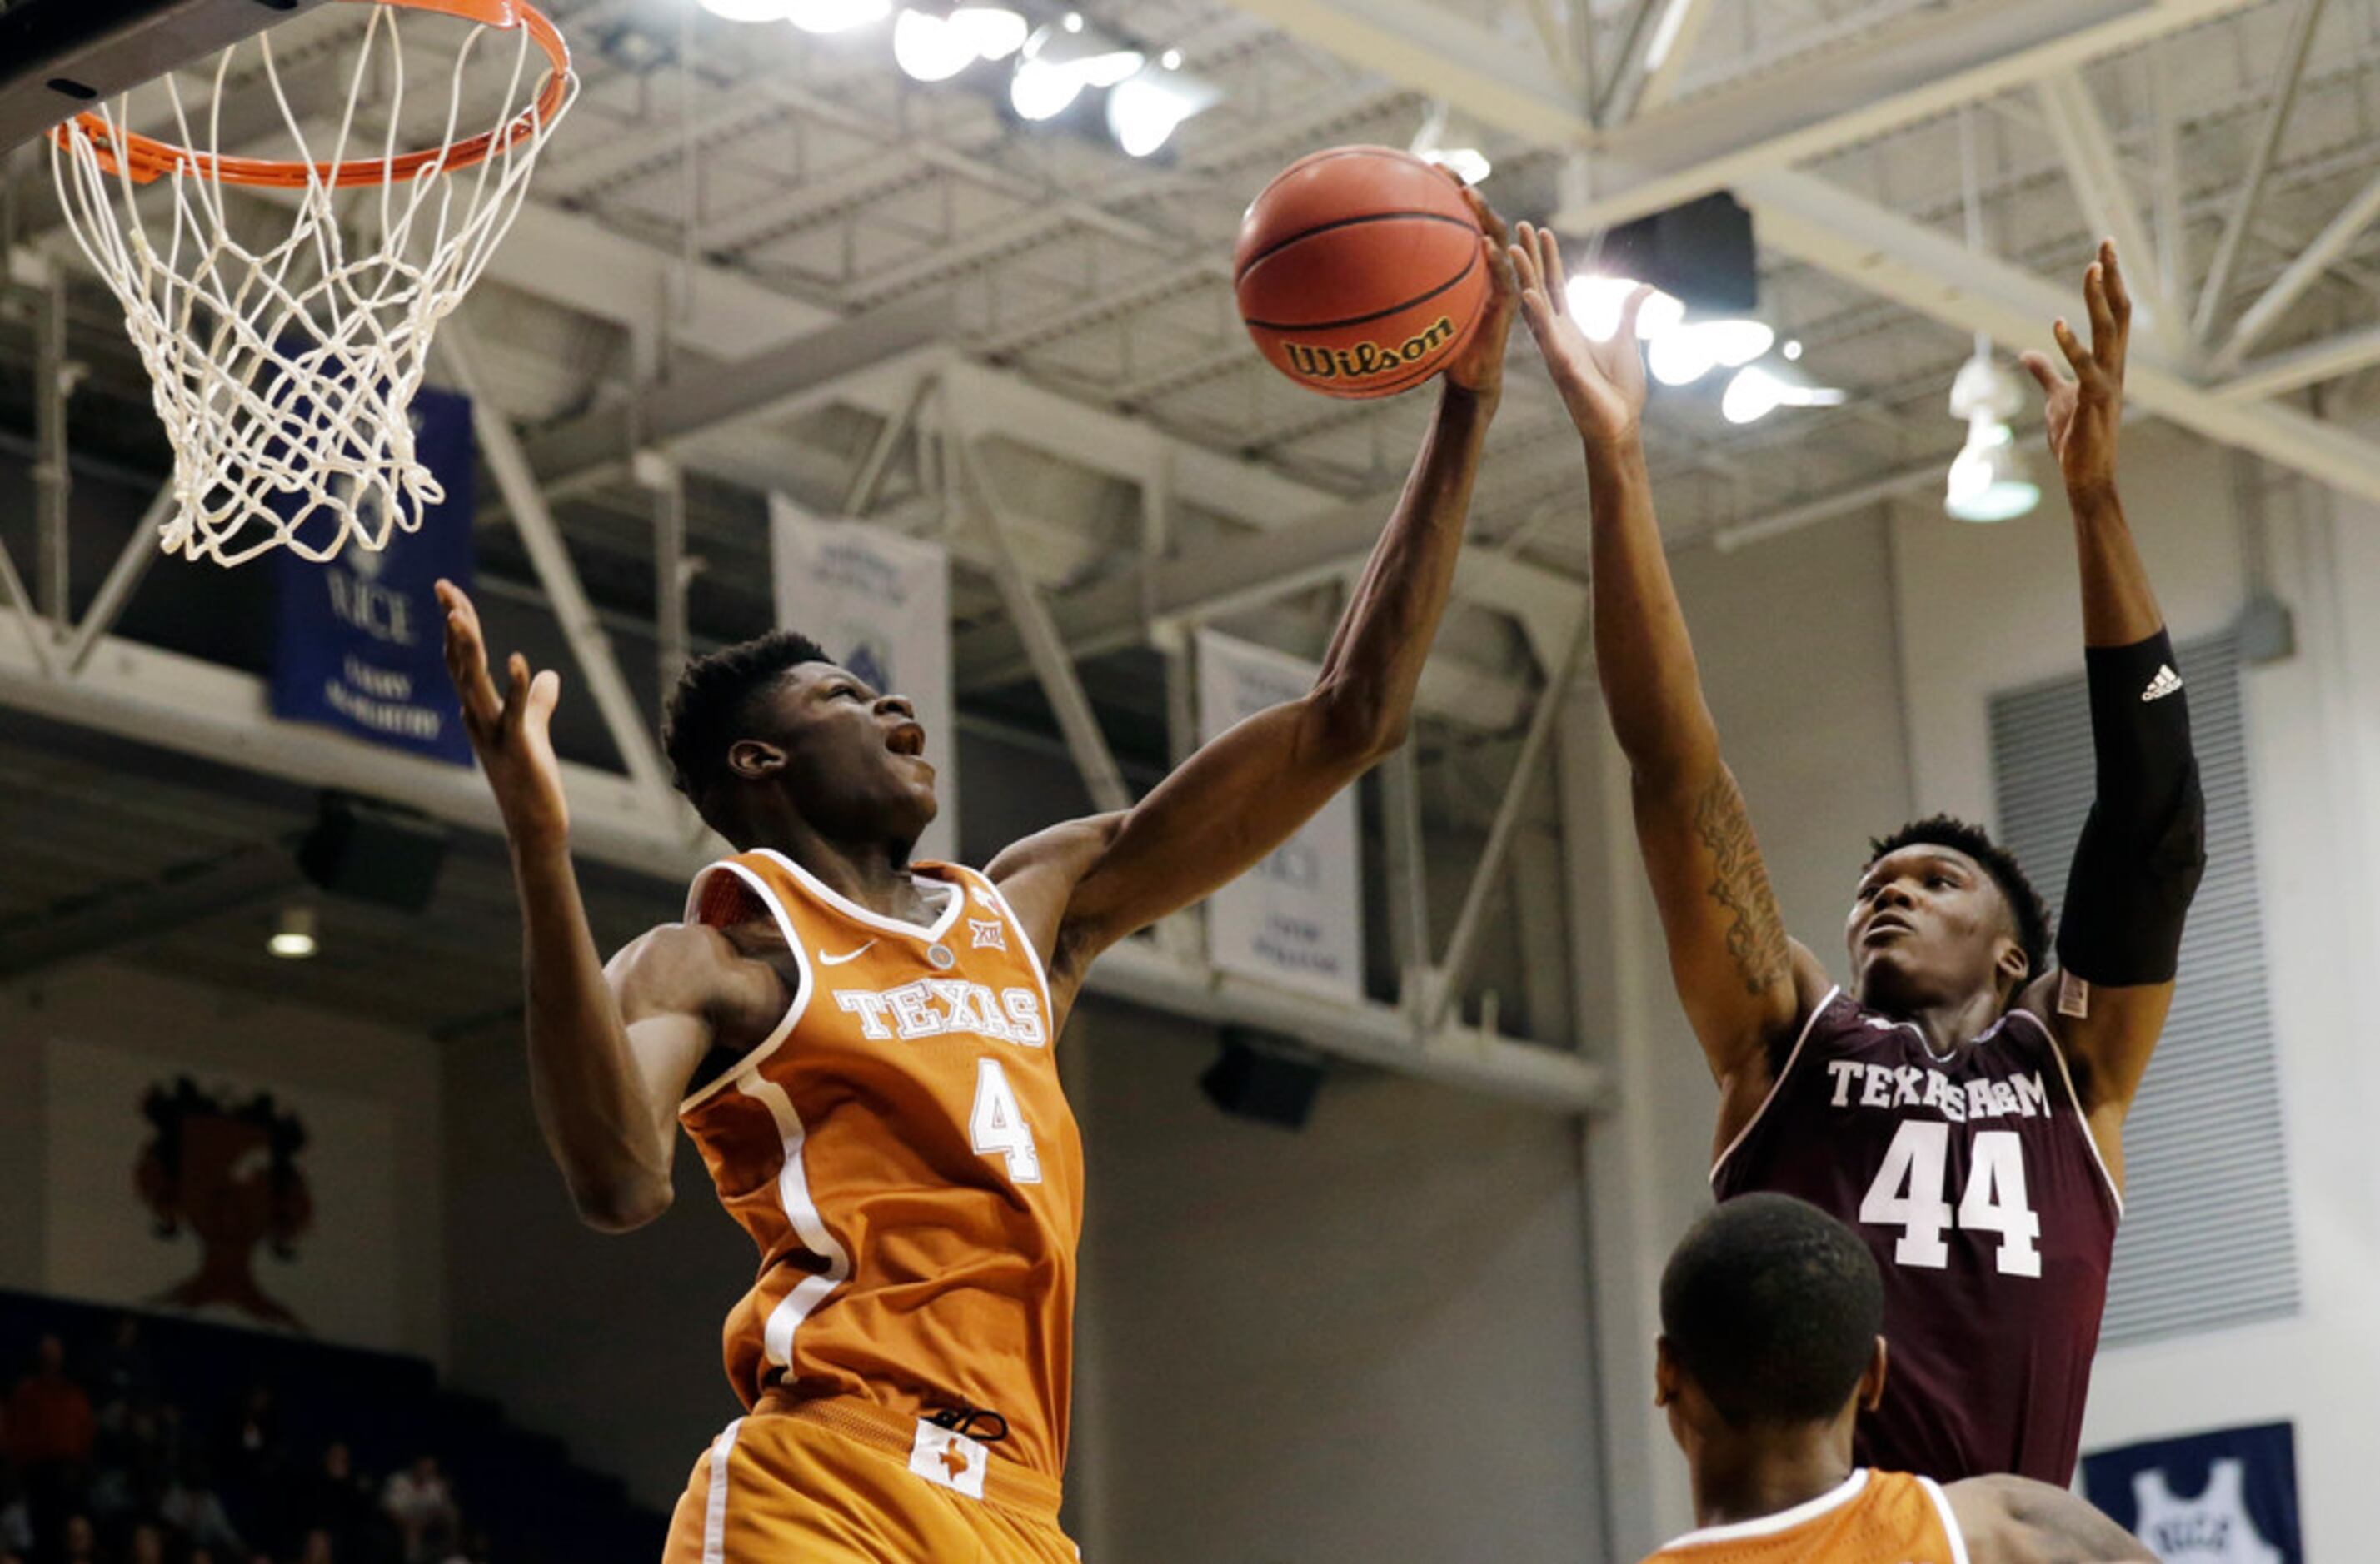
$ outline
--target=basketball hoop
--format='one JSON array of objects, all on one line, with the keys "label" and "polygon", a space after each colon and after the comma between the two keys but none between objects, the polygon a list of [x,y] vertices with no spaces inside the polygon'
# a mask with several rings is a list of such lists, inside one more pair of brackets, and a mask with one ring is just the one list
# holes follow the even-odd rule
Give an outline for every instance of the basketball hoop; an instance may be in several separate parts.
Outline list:
[{"label": "basketball hoop", "polygon": [[[346,0],[373,8],[348,79],[328,158],[316,159],[275,65],[269,33],[257,37],[262,76],[300,156],[281,161],[235,155],[219,144],[225,94],[239,45],[222,51],[199,130],[173,76],[164,79],[178,145],[133,131],[126,98],[79,115],[52,132],[54,171],[74,237],[126,309],[128,331],[153,381],[153,402],[176,450],[175,508],[160,540],[166,552],[233,565],[278,546],[322,562],[348,544],[377,551],[445,497],[437,477],[417,459],[410,406],[425,373],[433,333],[475,284],[522,207],[537,158],[578,91],[565,41],[527,0]],[[405,67],[398,13],[410,10],[469,22],[448,84],[441,139],[426,150],[400,150]],[[296,212],[285,231],[256,249],[234,234],[257,227],[256,212],[225,200],[225,186],[272,192]],[[489,129],[465,137],[467,98],[503,84]],[[359,128],[373,108],[386,111],[377,135]],[[376,141],[376,155],[351,158],[350,143]],[[340,193],[361,188],[379,194],[341,202]],[[165,200],[140,199],[156,187],[171,192]]]}]

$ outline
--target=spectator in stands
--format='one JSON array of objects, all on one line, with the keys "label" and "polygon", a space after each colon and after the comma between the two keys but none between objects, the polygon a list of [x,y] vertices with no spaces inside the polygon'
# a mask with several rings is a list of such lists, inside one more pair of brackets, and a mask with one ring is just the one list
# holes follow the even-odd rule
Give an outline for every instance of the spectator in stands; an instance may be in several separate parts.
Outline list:
[{"label": "spectator in stands", "polygon": [[0,1461],[0,1564],[7,1564],[12,1558],[19,1564],[33,1552],[35,1541],[30,1512],[21,1483],[6,1461]]},{"label": "spectator in stands", "polygon": [[458,1516],[454,1498],[434,1455],[424,1454],[418,1457],[410,1469],[392,1474],[382,1493],[382,1509],[399,1530],[406,1564],[434,1564],[443,1558],[457,1528]]},{"label": "spectator in stands", "polygon": [[164,1538],[160,1527],[143,1522],[132,1528],[127,1553],[127,1564],[165,1564]]},{"label": "spectator in stands", "polygon": [[67,1374],[64,1344],[55,1334],[41,1337],[34,1370],[16,1385],[7,1403],[6,1424],[6,1455],[21,1467],[30,1470],[45,1466],[81,1466],[91,1455],[95,1428],[91,1406],[86,1392]]},{"label": "spectator in stands", "polygon": [[161,1517],[194,1546],[232,1558],[246,1557],[249,1550],[212,1485],[209,1468],[203,1458],[192,1454],[179,1463],[158,1505]]},{"label": "spectator in stands", "polygon": [[305,1533],[301,1550],[293,1564],[334,1564],[335,1555],[332,1534],[325,1529],[315,1526]]},{"label": "spectator in stands", "polygon": [[278,1522],[285,1475],[279,1409],[271,1389],[257,1384],[247,1392],[237,1416],[231,1421],[222,1454],[220,1484],[226,1507],[254,1534],[257,1546],[269,1546],[284,1534]]},{"label": "spectator in stands", "polygon": [[62,1546],[57,1556],[61,1564],[100,1564],[103,1558],[99,1548],[96,1528],[87,1514],[77,1512],[67,1518],[61,1532]]},{"label": "spectator in stands", "polygon": [[136,1410],[153,1404],[158,1398],[158,1379],[141,1336],[139,1317],[128,1313],[118,1315],[113,1326],[110,1346],[99,1359],[92,1382],[100,1406],[100,1421],[103,1426],[112,1428]]},{"label": "spectator in stands", "polygon": [[364,1558],[382,1521],[370,1480],[354,1471],[349,1447],[342,1440],[334,1440],[325,1448],[319,1469],[310,1473],[292,1497],[287,1514],[299,1537],[316,1528],[327,1533],[332,1548],[344,1564],[358,1564]]}]

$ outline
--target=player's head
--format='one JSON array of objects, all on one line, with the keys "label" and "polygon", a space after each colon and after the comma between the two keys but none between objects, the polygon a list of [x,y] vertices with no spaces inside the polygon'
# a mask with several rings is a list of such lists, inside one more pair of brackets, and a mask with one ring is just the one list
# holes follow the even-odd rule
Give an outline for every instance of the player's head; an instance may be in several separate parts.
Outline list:
[{"label": "player's head", "polygon": [[1871,843],[1871,856],[1862,874],[1845,928],[1855,993],[1861,1001],[1890,1012],[1957,1001],[1982,989],[1996,993],[2005,1005],[2028,978],[2042,970],[2049,956],[2050,919],[2047,907],[2013,857],[1981,827],[1939,814],[1910,824]]},{"label": "player's head", "polygon": [[1855,1412],[1876,1403],[1884,1384],[1883,1294],[1880,1274],[1864,1243],[1843,1224],[1803,1201],[1781,1194],[1753,1193],[1727,1202],[1694,1224],[1673,1252],[1661,1281],[1656,1396],[1691,1464],[1718,1444],[1742,1451],[1806,1443],[1812,1437],[1839,1437],[1847,1460]]},{"label": "player's head", "polygon": [[689,661],[668,700],[662,737],[679,788],[710,827],[740,847],[770,844],[764,837],[788,809],[819,833],[836,840],[912,843],[935,815],[934,770],[921,757],[925,735],[906,697],[881,694],[835,662],[810,638],[782,629]]}]

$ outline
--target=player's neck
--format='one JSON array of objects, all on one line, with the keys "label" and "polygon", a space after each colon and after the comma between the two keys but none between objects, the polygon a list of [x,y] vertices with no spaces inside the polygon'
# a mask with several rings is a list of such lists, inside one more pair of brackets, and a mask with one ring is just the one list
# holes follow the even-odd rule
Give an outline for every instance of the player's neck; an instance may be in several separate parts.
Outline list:
[{"label": "player's neck", "polygon": [[1879,1012],[1917,1026],[1934,1054],[1946,1056],[1960,1051],[1998,1022],[2006,1005],[1998,991],[1976,991],[1955,999],[1933,1002],[1896,1002],[1890,1000],[1865,1001]]},{"label": "player's neck", "polygon": [[1693,1466],[1694,1502],[1698,1527],[1723,1525],[1765,1518],[1822,1496],[1840,1485],[1853,1471],[1847,1441],[1830,1425],[1783,1435],[1767,1429],[1755,1435],[1721,1434],[1704,1443]]},{"label": "player's neck", "polygon": [[824,835],[796,818],[783,823],[759,840],[781,852],[837,894],[882,916],[925,922],[925,900],[910,869],[909,843],[875,840],[841,841]]}]

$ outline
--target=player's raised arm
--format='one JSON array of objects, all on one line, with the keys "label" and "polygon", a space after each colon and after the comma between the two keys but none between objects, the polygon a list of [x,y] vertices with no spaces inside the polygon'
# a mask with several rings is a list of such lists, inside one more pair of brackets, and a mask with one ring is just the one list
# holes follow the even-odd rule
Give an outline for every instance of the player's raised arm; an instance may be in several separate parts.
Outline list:
[{"label": "player's raised arm", "polygon": [[568,811],[548,729],[561,685],[553,670],[534,673],[517,652],[508,660],[509,690],[500,694],[492,677],[477,612],[465,593],[443,580],[436,588],[446,612],[445,654],[471,743],[499,804],[525,927],[526,1019],[533,1098],[541,1131],[585,1221],[608,1231],[625,1231],[653,1219],[670,1204],[674,1106],[710,1045],[706,987],[728,968],[722,937],[708,928],[659,928],[622,952],[608,976],[591,934],[568,850]]},{"label": "player's raised arm", "polygon": [[1523,311],[1585,443],[1592,511],[1591,577],[1595,655],[1607,710],[1631,767],[1633,806],[1639,843],[1663,921],[1675,986],[1727,1099],[1720,1117],[1723,1142],[1767,1089],[1767,1049],[1817,995],[1801,992],[1816,962],[1788,939],[1742,796],[1721,754],[1656,520],[1639,428],[1646,387],[1634,324],[1648,289],[1631,297],[1611,340],[1594,343],[1568,313],[1560,247],[1553,235],[1524,225],[1513,251],[1523,285]]},{"label": "player's raised arm", "polygon": [[2044,389],[2048,438],[2068,490],[2078,552],[2095,764],[2095,797],[2074,859],[2058,940],[2058,970],[2036,979],[2024,1001],[2046,1019],[2079,1068],[2077,1083],[2104,1152],[2119,1151],[2117,1134],[2170,1008],[2182,924],[2204,867],[2204,806],[2174,650],[2118,493],[2115,464],[2131,308],[2114,245],[2107,242],[2084,277],[2092,341],[2086,348],[2063,319],[2053,329],[2071,380],[2040,352],[2026,353],[2022,362]]},{"label": "player's raised arm", "polygon": [[1422,668],[1451,590],[1485,436],[1499,402],[1514,294],[1502,224],[1474,193],[1496,292],[1471,343],[1443,373],[1438,411],[1393,513],[1354,589],[1309,694],[1248,718],[1201,748],[1130,810],[1051,830],[1011,847],[989,867],[1049,958],[1052,985],[1071,991],[1096,955],[1131,933],[1205,897],[1262,861],[1332,797],[1403,741]]},{"label": "player's raised arm", "polygon": [[2067,1490],[2024,1477],[1999,1475],[1958,1481],[1945,1488],[1974,1564],[2156,1564],[2156,1555],[2091,1504]]}]

